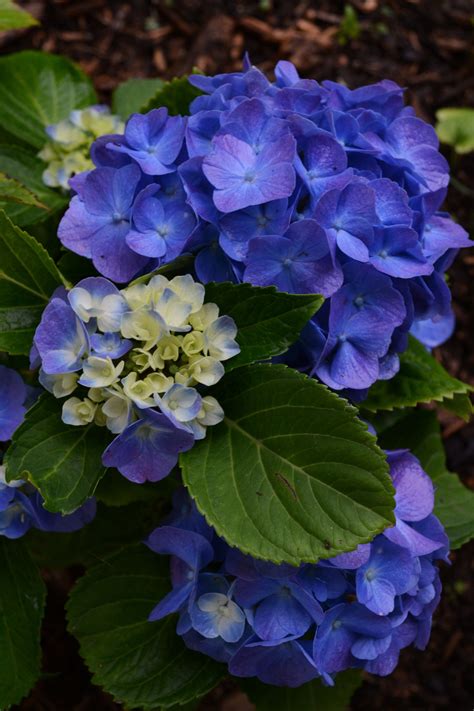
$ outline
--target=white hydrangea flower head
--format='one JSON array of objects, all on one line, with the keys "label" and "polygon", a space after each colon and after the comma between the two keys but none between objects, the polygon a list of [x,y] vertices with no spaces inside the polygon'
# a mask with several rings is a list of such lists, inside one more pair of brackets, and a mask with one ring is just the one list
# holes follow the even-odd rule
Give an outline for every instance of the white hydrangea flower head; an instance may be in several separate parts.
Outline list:
[{"label": "white hydrangea flower head", "polygon": [[43,173],[43,181],[47,186],[55,188],[69,189],[69,179],[74,175],[92,169],[94,166],[90,157],[90,149],[93,142],[99,137],[103,135],[122,133],[124,128],[124,123],[119,117],[112,114],[107,106],[92,106],[84,109],[72,111],[69,116],[56,124],[48,126],[46,130],[49,140],[38,155],[44,162],[48,164]]},{"label": "white hydrangea flower head", "polygon": [[217,304],[204,303],[206,289],[189,275],[180,276],[169,279],[162,275],[155,275],[147,282],[141,280],[119,291],[112,283],[102,277],[91,277],[83,280],[67,293],[67,301],[75,316],[84,341],[78,361],[79,371],[51,376],[41,375],[44,386],[58,397],[65,397],[74,392],[79,394],[65,401],[63,407],[63,421],[78,426],[92,422],[106,427],[114,434],[120,434],[149,408],[160,411],[177,427],[191,432],[197,440],[205,437],[207,427],[217,424],[224,418],[223,410],[215,398],[206,394],[205,390],[219,382],[225,372],[223,362],[240,351],[236,340],[237,328],[231,317],[220,315]]}]

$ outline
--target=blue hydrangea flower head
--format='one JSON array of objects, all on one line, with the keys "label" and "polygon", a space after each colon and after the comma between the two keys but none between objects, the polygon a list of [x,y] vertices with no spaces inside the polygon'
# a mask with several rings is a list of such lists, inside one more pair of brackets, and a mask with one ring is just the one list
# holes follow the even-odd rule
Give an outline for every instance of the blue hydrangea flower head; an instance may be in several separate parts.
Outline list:
[{"label": "blue hydrangea flower head", "polygon": [[231,674],[243,677],[256,677],[265,683],[295,687],[319,677],[327,684],[337,686],[337,673],[355,667],[381,676],[391,673],[397,664],[401,650],[411,644],[422,650],[428,642],[432,615],[439,601],[440,587],[437,559],[447,560],[448,541],[441,525],[433,513],[433,485],[415,457],[406,451],[387,452],[396,494],[396,526],[387,529],[370,543],[359,545],[357,549],[314,564],[304,564],[298,568],[257,560],[227,545],[208,525],[183,490],[175,496],[173,513],[149,537],[147,544],[154,552],[170,555],[172,591],[151,611],[149,620],[161,619],[172,612],[179,612],[177,630],[188,647],[227,664]]},{"label": "blue hydrangea flower head", "polygon": [[[398,354],[407,348],[409,331],[430,349],[451,335],[454,319],[444,275],[456,250],[471,245],[465,231],[441,211],[449,178],[448,164],[439,152],[435,131],[404,104],[404,90],[388,79],[355,90],[330,81],[318,82],[300,77],[291,62],[278,62],[273,83],[246,59],[242,71],[209,77],[194,75],[188,80],[204,93],[191,103],[189,117],[170,117],[163,108],[129,118],[123,135],[100,137],[90,151],[96,169],[73,178],[76,193],[58,231],[64,246],[92,259],[97,271],[113,281],[124,282],[184,254],[194,254],[194,270],[200,281],[248,282],[294,293],[321,293],[329,302],[287,357],[291,365],[360,401],[375,380],[392,378],[398,370]],[[363,281],[365,308],[341,309],[351,285]],[[388,298],[375,307],[383,289]],[[365,337],[370,329],[374,334],[373,341]]]}]

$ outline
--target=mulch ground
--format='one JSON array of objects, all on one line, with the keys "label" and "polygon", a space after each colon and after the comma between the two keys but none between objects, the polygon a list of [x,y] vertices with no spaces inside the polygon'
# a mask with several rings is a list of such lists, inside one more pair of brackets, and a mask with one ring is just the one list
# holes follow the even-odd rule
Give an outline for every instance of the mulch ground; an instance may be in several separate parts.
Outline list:
[{"label": "mulch ground", "polygon": [[[248,50],[253,63],[270,73],[277,59],[291,59],[303,76],[345,82],[352,87],[389,77],[407,88],[407,100],[413,104],[421,117],[433,122],[436,110],[444,106],[474,106],[474,0],[353,0],[345,3],[338,0],[261,0],[257,2],[233,0],[37,0],[21,3],[41,21],[41,27],[0,37],[0,54],[29,47],[65,54],[78,63],[92,77],[101,98],[106,101],[117,84],[130,77],[171,77],[191,71],[194,66],[207,73],[239,70],[243,51]],[[425,653],[405,649],[396,672],[386,679],[368,678],[352,700],[351,711],[376,708],[434,711],[447,708],[466,711],[474,706],[473,570],[472,545],[452,554],[453,565],[443,571],[444,597],[435,617],[431,643]],[[78,571],[63,573],[48,573],[49,601],[45,629],[45,677],[19,708],[23,711],[86,711],[121,709],[112,700],[90,684],[88,673],[80,663],[75,643],[66,633],[61,610],[67,590]],[[474,255],[461,255],[449,273],[458,323],[456,334],[437,354],[452,374],[474,384]],[[450,468],[460,473],[467,486],[474,487],[474,427],[443,413],[443,429]],[[447,207],[474,234],[474,156],[456,157],[446,150],[455,177]],[[231,683],[216,690],[200,704],[200,711],[250,711],[253,707]],[[344,19],[344,5],[353,7],[358,18],[355,28]]]}]

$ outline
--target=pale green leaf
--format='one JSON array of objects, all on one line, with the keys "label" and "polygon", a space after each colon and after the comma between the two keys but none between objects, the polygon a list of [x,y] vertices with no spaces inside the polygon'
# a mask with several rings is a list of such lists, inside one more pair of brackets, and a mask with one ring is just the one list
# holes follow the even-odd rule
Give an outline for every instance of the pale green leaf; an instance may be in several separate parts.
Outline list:
[{"label": "pale green leaf", "polygon": [[150,101],[165,84],[163,80],[156,78],[139,78],[135,79],[130,79],[119,85],[114,91],[112,101],[112,111],[122,117],[125,121],[133,113],[141,113]]},{"label": "pale green leaf", "polygon": [[452,145],[458,154],[468,153],[474,150],[474,109],[470,108],[444,108],[437,111],[436,115],[437,119],[436,130],[441,142]]},{"label": "pale green leaf", "polygon": [[67,117],[73,109],[83,108],[96,103],[96,96],[90,79],[68,59],[55,55],[34,51],[23,51],[0,58],[0,126],[28,144],[38,149],[44,145],[47,139],[45,129],[49,124],[54,124]]},{"label": "pale green leaf", "polygon": [[38,24],[38,22],[31,14],[24,10],[11,0],[0,0],[0,32],[31,27]]}]

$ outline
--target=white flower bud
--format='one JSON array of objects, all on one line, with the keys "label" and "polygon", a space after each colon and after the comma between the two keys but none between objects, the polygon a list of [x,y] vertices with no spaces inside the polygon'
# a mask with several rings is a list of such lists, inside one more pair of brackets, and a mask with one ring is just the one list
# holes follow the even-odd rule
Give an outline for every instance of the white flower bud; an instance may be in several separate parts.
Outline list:
[{"label": "white flower bud", "polygon": [[62,419],[66,424],[78,426],[89,424],[94,420],[95,413],[98,405],[87,398],[81,400],[75,396],[65,401],[62,410]]}]

